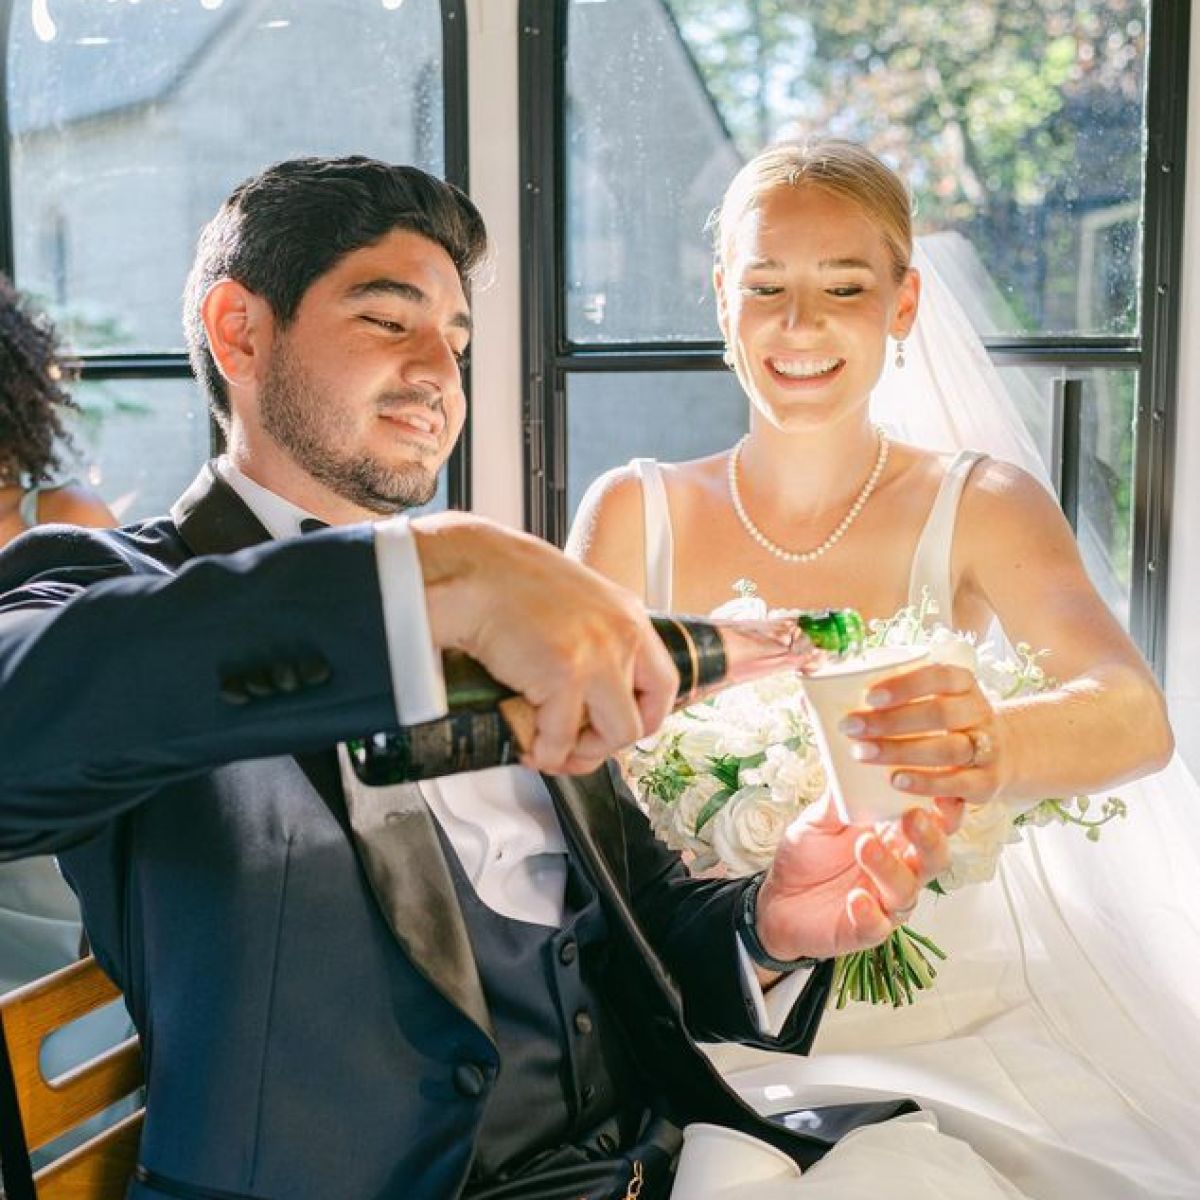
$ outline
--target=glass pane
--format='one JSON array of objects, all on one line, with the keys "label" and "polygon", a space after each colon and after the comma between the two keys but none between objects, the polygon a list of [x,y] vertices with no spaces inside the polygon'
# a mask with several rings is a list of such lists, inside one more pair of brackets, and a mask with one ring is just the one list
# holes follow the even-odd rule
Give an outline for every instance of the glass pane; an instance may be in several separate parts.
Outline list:
[{"label": "glass pane", "polygon": [[572,0],[569,6],[566,127],[568,334],[580,342],[715,337],[704,220],[741,162],[771,140],[826,133],[864,141],[895,166],[913,189],[919,233],[954,231],[968,241],[998,302],[980,316],[983,333],[1134,334],[1138,320],[1147,0],[939,0],[857,0],[853,3],[779,0]]},{"label": "glass pane", "polygon": [[733,374],[726,372],[659,372],[574,374],[568,377],[567,404],[567,479],[569,520],[573,518],[586,487],[600,474],[635,457],[652,457],[667,461],[691,459],[718,452],[731,446],[746,431],[747,401]]},{"label": "glass pane", "polygon": [[81,410],[71,429],[78,456],[77,475],[97,490],[122,523],[164,514],[192,480],[209,454],[209,417],[198,388],[191,380],[113,380],[80,381],[71,391]]},{"label": "glass pane", "polygon": [[1134,434],[1138,373],[1131,370],[1084,370],[1047,367],[1001,367],[1000,374],[1029,425],[1053,477],[1056,439],[1053,413],[1056,381],[1076,379],[1083,383],[1080,444],[1079,448],[1077,536],[1090,577],[1114,613],[1128,627],[1132,562],[1132,516],[1135,445]]},{"label": "glass pane", "polygon": [[20,0],[14,6],[7,63],[16,280],[56,317],[65,340],[78,349],[169,350],[182,345],[178,302],[199,228],[237,182],[276,160],[297,155],[361,153],[415,164],[439,174],[443,168],[442,50],[439,0],[161,0],[150,3],[80,0]]}]

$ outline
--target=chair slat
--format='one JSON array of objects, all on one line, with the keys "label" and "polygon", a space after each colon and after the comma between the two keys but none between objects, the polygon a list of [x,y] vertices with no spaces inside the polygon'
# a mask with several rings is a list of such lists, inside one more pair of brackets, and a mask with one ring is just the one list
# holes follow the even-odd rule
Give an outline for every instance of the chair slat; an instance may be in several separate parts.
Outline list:
[{"label": "chair slat", "polygon": [[130,1115],[35,1174],[38,1200],[97,1200],[102,1197],[122,1197],[137,1163],[139,1141],[144,1114],[140,1111]]},{"label": "chair slat", "polygon": [[[136,1091],[144,1078],[137,1038],[131,1038],[49,1081],[42,1076],[40,1062],[42,1043],[48,1035],[121,996],[120,992],[90,957],[0,998],[0,1025],[16,1091],[26,1146],[36,1150]],[[128,1116],[42,1169],[34,1175],[38,1200],[99,1200],[123,1196],[136,1161],[143,1111]]]},{"label": "chair slat", "polygon": [[35,1069],[25,1078],[17,1064],[13,1064],[18,1091],[24,1098],[22,1108],[27,1142],[31,1148],[39,1148],[133,1092],[140,1086],[143,1076],[139,1046],[136,1038],[131,1038],[48,1084]]}]

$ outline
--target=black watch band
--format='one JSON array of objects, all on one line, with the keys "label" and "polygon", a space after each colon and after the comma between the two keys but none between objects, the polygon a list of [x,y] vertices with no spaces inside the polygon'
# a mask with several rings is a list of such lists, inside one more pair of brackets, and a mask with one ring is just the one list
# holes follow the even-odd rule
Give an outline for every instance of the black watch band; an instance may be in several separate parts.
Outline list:
[{"label": "black watch band", "polygon": [[773,957],[766,951],[758,935],[756,927],[756,908],[758,892],[765,876],[765,872],[755,876],[742,894],[736,925],[738,933],[751,960],[762,969],[778,973],[789,973],[814,967],[824,960],[810,957],[802,957],[792,960],[780,960]]}]

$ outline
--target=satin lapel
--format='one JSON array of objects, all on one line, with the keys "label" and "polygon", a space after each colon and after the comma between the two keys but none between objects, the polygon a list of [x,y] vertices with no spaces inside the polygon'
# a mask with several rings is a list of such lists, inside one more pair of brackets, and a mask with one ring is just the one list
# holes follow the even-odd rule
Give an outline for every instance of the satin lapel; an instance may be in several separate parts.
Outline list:
[{"label": "satin lapel", "polygon": [[607,767],[603,767],[589,775],[572,777],[544,776],[562,821],[581,855],[591,866],[596,858],[601,860],[622,900],[627,902],[629,887],[624,831],[620,816],[619,801]]},{"label": "satin lapel", "polygon": [[[494,1041],[478,973],[453,882],[433,820],[416,786],[399,789],[363,789],[351,815],[342,787],[336,754],[332,751],[295,756],[304,773],[354,845],[378,905],[396,939],[421,973]],[[181,536],[194,555],[232,553],[269,540],[271,535],[209,462],[170,511]]]},{"label": "satin lapel", "polygon": [[171,515],[183,539],[195,556],[232,553],[270,540],[271,536],[237,494],[217,473],[210,461],[171,509]]},{"label": "satin lapel", "polygon": [[453,881],[432,816],[416,784],[392,788],[360,788],[347,798],[353,837],[379,905],[393,933],[419,971],[461,1011],[495,1041],[477,966]]},{"label": "satin lapel", "polygon": [[544,777],[553,798],[561,821],[570,841],[602,894],[609,914],[618,921],[662,991],[673,998],[677,1008],[683,1009],[677,985],[646,937],[632,909],[627,851],[618,795],[607,766],[590,775],[582,777]]}]

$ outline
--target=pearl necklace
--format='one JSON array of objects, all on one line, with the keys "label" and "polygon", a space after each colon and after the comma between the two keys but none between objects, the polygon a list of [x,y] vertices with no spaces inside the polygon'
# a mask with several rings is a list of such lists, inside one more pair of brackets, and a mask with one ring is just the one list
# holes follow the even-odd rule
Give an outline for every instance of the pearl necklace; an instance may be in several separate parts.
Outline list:
[{"label": "pearl necklace", "polygon": [[738,462],[748,435],[742,438],[730,453],[727,469],[727,479],[732,505],[743,527],[750,537],[774,557],[790,563],[809,563],[821,557],[842,539],[856,519],[879,482],[888,459],[889,441],[883,429],[874,427],[880,443],[876,461],[863,487],[853,502],[849,510],[831,534],[816,548],[803,552],[791,552],[771,541],[753,522],[746,511],[739,492],[737,478]]}]

